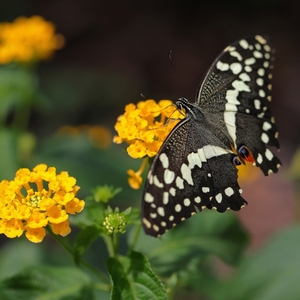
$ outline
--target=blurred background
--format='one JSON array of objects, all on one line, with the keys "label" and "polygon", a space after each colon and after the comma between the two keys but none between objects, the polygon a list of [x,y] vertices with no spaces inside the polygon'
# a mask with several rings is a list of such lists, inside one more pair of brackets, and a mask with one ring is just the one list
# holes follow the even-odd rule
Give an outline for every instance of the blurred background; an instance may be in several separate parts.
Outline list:
[{"label": "blurred background", "polygon": [[[45,0],[41,1],[25,0],[1,0],[0,5],[0,22],[11,22],[19,16],[39,15],[55,24],[57,33],[63,35],[65,41],[62,49],[56,51],[52,59],[38,63],[36,70],[38,80],[39,98],[31,108],[27,131],[33,135],[20,144],[28,153],[20,160],[11,154],[15,149],[13,139],[2,136],[0,148],[1,179],[12,179],[16,170],[21,166],[31,167],[41,162],[56,166],[58,170],[66,170],[77,179],[82,188],[80,197],[85,197],[92,188],[99,184],[107,184],[123,187],[123,193],[117,200],[118,205],[140,205],[141,190],[133,192],[127,184],[126,170],[130,168],[137,169],[140,164],[127,156],[124,145],[112,145],[110,141],[115,133],[113,127],[117,117],[124,112],[124,105],[142,100],[141,93],[147,98],[162,99],[176,99],[183,96],[192,101],[202,77],[216,57],[228,44],[244,36],[255,34],[267,35],[276,49],[276,56],[273,80],[273,95],[272,110],[279,128],[281,148],[279,156],[283,163],[279,173],[266,178],[261,174],[243,177],[240,183],[249,205],[237,214],[251,236],[250,250],[258,249],[270,236],[298,219],[300,215],[296,191],[297,168],[292,168],[298,162],[293,160],[299,144],[300,112],[299,94],[300,62],[300,34],[300,1],[267,0],[239,1],[193,1],[189,0],[157,1]],[[91,142],[87,128],[101,126],[99,136],[103,136],[103,140]],[[170,49],[180,84],[179,86],[168,56]],[[4,124],[9,127],[13,118],[12,112],[7,115]],[[0,79],[6,77],[2,71]],[[2,243],[8,241],[1,236]]]}]

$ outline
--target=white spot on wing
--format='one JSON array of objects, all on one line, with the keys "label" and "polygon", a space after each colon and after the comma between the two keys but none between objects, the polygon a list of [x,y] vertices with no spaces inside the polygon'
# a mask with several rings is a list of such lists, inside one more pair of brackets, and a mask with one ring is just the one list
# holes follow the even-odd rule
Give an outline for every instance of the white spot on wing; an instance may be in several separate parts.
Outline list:
[{"label": "white spot on wing", "polygon": [[213,157],[219,156],[224,154],[228,154],[229,152],[227,150],[217,146],[207,145],[203,147],[203,150],[206,158],[209,159]]},{"label": "white spot on wing", "polygon": [[190,153],[187,157],[187,159],[189,163],[188,167],[191,169],[193,169],[196,165],[200,168],[202,167],[202,163],[201,159],[198,154],[199,153],[195,153],[194,152]]},{"label": "white spot on wing", "polygon": [[248,71],[248,73],[252,71],[252,68],[250,66],[246,65],[244,68],[247,73]]},{"label": "white spot on wing", "polygon": [[210,188],[208,187],[202,187],[203,194],[204,193],[208,193],[210,190]]},{"label": "white spot on wing", "polygon": [[268,52],[272,51],[271,50],[271,47],[270,46],[266,44],[265,46],[264,44],[264,50]]},{"label": "white spot on wing", "polygon": [[256,61],[257,60],[253,57],[246,59],[244,63],[246,64],[244,65],[251,65],[255,63]]},{"label": "white spot on wing", "polygon": [[219,203],[221,203],[222,199],[222,195],[223,194],[219,193],[215,196],[216,201]]},{"label": "white spot on wing", "polygon": [[203,162],[206,162],[207,161],[206,158],[203,148],[199,148],[197,152],[199,157],[201,158],[199,159]]},{"label": "white spot on wing", "polygon": [[175,210],[176,212],[180,212],[181,210],[181,205],[180,204],[176,204],[175,206]]},{"label": "white spot on wing", "polygon": [[153,228],[157,233],[159,231],[159,227],[155,224],[154,223]]},{"label": "white spot on wing", "polygon": [[149,230],[151,228],[151,224],[147,219],[143,218],[143,223]]},{"label": "white spot on wing", "polygon": [[183,203],[185,206],[189,206],[191,203],[191,201],[187,198],[185,199],[184,199]]},{"label": "white spot on wing", "polygon": [[234,193],[233,189],[230,187],[229,187],[224,190],[225,194],[229,197],[233,195]]},{"label": "white spot on wing", "polygon": [[144,200],[145,202],[152,203],[154,201],[154,197],[149,193],[145,193]]},{"label": "white spot on wing", "polygon": [[165,168],[165,169],[169,167],[169,160],[166,154],[165,153],[161,153],[159,157],[160,160],[162,164],[163,168]]},{"label": "white spot on wing", "polygon": [[261,36],[260,35],[256,35],[255,38],[260,44],[266,44],[267,41]]},{"label": "white spot on wing", "polygon": [[236,62],[234,64],[233,62],[230,66],[230,68],[233,73],[234,74],[238,74],[240,73],[242,69],[242,65],[240,63]]},{"label": "white spot on wing", "polygon": [[239,75],[239,78],[243,81],[251,81],[251,80],[250,76],[246,73],[243,73]]},{"label": "white spot on wing", "polygon": [[261,50],[261,46],[258,42],[257,44],[256,42],[255,47],[257,50]]},{"label": "white spot on wing", "polygon": [[182,164],[181,169],[182,178],[185,180],[186,180],[189,185],[194,185],[194,184],[191,174],[191,170],[186,164]]},{"label": "white spot on wing", "polygon": [[171,187],[169,191],[170,195],[171,194],[174,198],[176,194],[176,189],[172,187]]},{"label": "white spot on wing", "polygon": [[270,162],[272,160],[274,156],[272,152],[267,148],[265,152],[266,157]]},{"label": "white spot on wing", "polygon": [[242,61],[242,56],[240,55],[241,54],[236,51],[232,51],[230,52],[229,52],[232,57],[236,57],[239,61]]},{"label": "white spot on wing", "polygon": [[165,169],[164,174],[164,180],[166,184],[168,184],[172,183],[175,177],[175,173],[174,172],[169,170],[170,169]]},{"label": "white spot on wing", "polygon": [[264,131],[268,131],[272,126],[269,122],[266,121],[264,122],[262,127]]},{"label": "white spot on wing", "polygon": [[254,57],[258,58],[262,58],[263,56],[263,54],[262,53],[258,51],[254,51],[253,53]]},{"label": "white spot on wing", "polygon": [[236,81],[233,81],[232,86],[238,91],[243,91],[250,92],[250,90],[249,86],[242,81],[238,80],[234,80]]},{"label": "white spot on wing", "polygon": [[263,86],[264,82],[262,78],[258,78],[257,77],[256,82],[258,86]]},{"label": "white spot on wing", "polygon": [[166,205],[168,204],[169,200],[169,193],[168,192],[164,192],[163,195],[163,204]]},{"label": "white spot on wing", "polygon": [[154,185],[155,185],[160,188],[163,188],[163,184],[161,183],[156,175],[154,175],[154,181],[153,179]]},{"label": "white spot on wing", "polygon": [[157,212],[160,216],[164,217],[165,215],[165,211],[163,207],[159,207],[157,208]]},{"label": "white spot on wing", "polygon": [[227,71],[229,68],[229,64],[225,63],[223,63],[220,61],[218,61],[216,65],[216,68],[222,71]]},{"label": "white spot on wing", "polygon": [[260,68],[259,70],[258,68],[257,74],[262,77],[263,75],[264,77],[265,71],[263,68]]},{"label": "white spot on wing", "polygon": [[254,105],[257,110],[260,110],[261,106],[261,101],[257,99],[254,100]]},{"label": "white spot on wing", "polygon": [[153,175],[149,174],[151,175],[148,175],[148,181],[151,186],[153,183]]},{"label": "white spot on wing", "polygon": [[237,111],[237,107],[240,103],[237,99],[238,94],[238,90],[227,90],[225,98],[226,98],[227,102],[225,105],[224,120],[228,131],[234,142],[235,144],[236,138],[236,123],[235,125],[236,118],[235,116]]},{"label": "white spot on wing", "polygon": [[239,41],[240,46],[245,49],[248,49],[249,45],[247,41],[243,39]]},{"label": "white spot on wing", "polygon": [[195,197],[194,201],[197,203],[200,203],[201,201],[201,200],[200,196],[196,196],[198,197]]},{"label": "white spot on wing", "polygon": [[261,140],[266,144],[269,142],[269,138],[267,134],[266,133],[262,133],[261,136]]},{"label": "white spot on wing", "polygon": [[261,154],[259,153],[257,158],[257,162],[258,164],[262,164],[263,160],[263,158]]},{"label": "white spot on wing", "polygon": [[183,179],[178,176],[177,175],[176,182],[176,186],[180,189],[184,189]]},{"label": "white spot on wing", "polygon": [[260,97],[263,97],[261,98],[265,97],[265,93],[264,90],[260,89],[258,93]]},{"label": "white spot on wing", "polygon": [[155,219],[157,216],[157,214],[155,213],[150,213],[150,217],[153,219]]}]

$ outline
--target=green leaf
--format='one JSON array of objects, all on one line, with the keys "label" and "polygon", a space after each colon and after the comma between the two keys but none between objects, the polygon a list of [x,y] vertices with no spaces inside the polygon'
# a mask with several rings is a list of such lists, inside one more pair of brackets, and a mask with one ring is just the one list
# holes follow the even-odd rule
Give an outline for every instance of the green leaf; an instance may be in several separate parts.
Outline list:
[{"label": "green leaf", "polygon": [[224,299],[239,300],[241,299],[246,300],[299,300],[300,290],[299,280],[300,276],[300,225],[296,225],[274,236],[266,246],[254,255],[245,259],[235,276],[230,282],[225,282],[223,288],[219,288],[219,293],[213,299],[226,300]]},{"label": "green leaf", "polygon": [[88,226],[80,231],[76,238],[74,248],[75,252],[74,255],[74,259],[76,264],[79,265],[82,257],[86,251],[91,245],[99,236],[99,230],[97,227],[93,226]]},{"label": "green leaf", "polygon": [[141,253],[132,251],[127,257],[112,257],[107,260],[107,268],[113,283],[113,287],[111,296],[111,300],[138,300],[136,299],[145,300],[158,300],[167,299],[166,291],[163,285],[156,275],[154,274],[146,257]]},{"label": "green leaf", "polygon": [[0,300],[14,300],[18,299],[35,300],[40,300],[79,299],[88,299],[82,297],[90,294],[90,300],[92,294],[90,289],[91,283],[89,277],[79,269],[74,268],[43,266],[37,266],[25,269],[21,272],[9,278],[4,279],[0,284]]},{"label": "green leaf", "polygon": [[15,106],[24,105],[22,104],[29,105],[33,103],[40,101],[44,101],[44,97],[39,91],[38,83],[36,75],[34,70],[14,64],[4,65],[0,66],[0,83],[1,81],[0,89],[0,122],[3,122],[7,116],[7,115]]},{"label": "green leaf", "polygon": [[191,260],[195,257],[203,259],[211,255],[216,255],[226,262],[234,265],[239,259],[248,242],[248,238],[244,229],[235,215],[230,213],[220,214],[213,211],[204,211],[199,214],[189,219],[178,225],[166,233],[160,238],[155,239],[141,234],[136,249],[146,253],[151,262],[152,267],[160,274],[169,275],[178,270],[186,268]]},{"label": "green leaf", "polygon": [[127,209],[123,212],[126,214],[127,222],[130,224],[140,224],[140,209],[135,208],[131,208],[131,207]]},{"label": "green leaf", "polygon": [[101,225],[104,220],[104,213],[106,209],[105,207],[100,204],[90,204],[87,200],[84,210],[79,214],[75,216],[71,216],[71,224],[76,225],[79,227],[84,228],[88,226],[93,226],[96,224],[94,223]]},{"label": "green leaf", "polygon": [[0,171],[0,180],[4,179],[8,179],[8,180],[13,178],[15,173],[19,167],[17,160],[17,150],[16,152],[17,145],[16,136],[12,130],[0,129],[0,136],[1,154],[1,158],[0,162],[1,166]]}]

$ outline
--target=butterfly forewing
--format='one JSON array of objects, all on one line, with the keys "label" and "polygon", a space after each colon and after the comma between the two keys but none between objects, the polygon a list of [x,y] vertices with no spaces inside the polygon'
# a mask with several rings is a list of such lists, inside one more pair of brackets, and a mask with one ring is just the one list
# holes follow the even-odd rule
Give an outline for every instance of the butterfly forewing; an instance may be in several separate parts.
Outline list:
[{"label": "butterfly forewing", "polygon": [[253,158],[256,165],[267,175],[273,172],[277,172],[281,162],[266,146],[279,147],[277,129],[269,107],[270,102],[272,50],[266,39],[260,36],[256,36],[242,39],[227,47],[219,56],[208,71],[201,84],[194,105],[183,98],[177,101],[176,106],[186,111],[186,117],[176,125],[163,144],[151,166],[147,178],[143,195],[142,220],[144,229],[147,234],[154,236],[162,235],[166,231],[204,208],[215,209],[221,213],[229,209],[238,210],[247,203],[241,196],[241,190],[237,182],[237,168],[233,162],[235,156],[239,158],[241,149],[249,151],[249,156]]}]

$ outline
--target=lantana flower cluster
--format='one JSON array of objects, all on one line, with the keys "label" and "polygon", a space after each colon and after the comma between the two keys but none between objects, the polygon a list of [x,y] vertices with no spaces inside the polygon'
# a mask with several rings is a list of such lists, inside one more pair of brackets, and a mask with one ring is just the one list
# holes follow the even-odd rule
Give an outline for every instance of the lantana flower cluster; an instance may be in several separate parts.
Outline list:
[{"label": "lantana flower cluster", "polygon": [[170,132],[180,119],[184,117],[183,113],[175,108],[170,100],[162,100],[157,103],[153,100],[147,100],[145,101],[141,101],[136,105],[131,103],[126,105],[124,114],[118,117],[115,127],[118,134],[119,135],[114,137],[114,143],[120,143],[125,142],[129,144],[127,151],[132,158],[152,157],[156,155],[162,144]]},{"label": "lantana flower cluster", "polygon": [[181,111],[174,107],[173,102],[169,100],[162,100],[157,103],[153,100],[151,100],[141,101],[136,105],[131,103],[126,105],[124,114],[118,117],[115,127],[115,129],[119,135],[114,137],[114,143],[120,143],[125,142],[130,145],[126,148],[128,153],[132,158],[145,158],[140,169],[136,171],[129,169],[127,173],[129,176],[128,182],[132,189],[139,189],[143,181],[141,175],[147,166],[148,158],[156,155],[166,138],[174,127],[185,115],[184,111]]},{"label": "lantana flower cluster", "polygon": [[4,23],[0,23],[0,64],[7,64],[12,62],[25,63],[32,61],[47,59],[52,55],[54,51],[60,48],[64,45],[64,39],[62,35],[55,33],[55,27],[53,23],[46,21],[41,16],[33,16],[31,17],[20,17],[11,23],[6,22]]},{"label": "lantana flower cluster", "polygon": [[76,194],[80,188],[76,184],[76,178],[69,176],[67,172],[62,172],[56,175],[56,168],[52,167],[48,167],[44,164],[39,164],[31,171],[26,168],[22,168],[17,171],[13,181],[4,180],[0,182],[0,233],[5,235],[10,238],[20,237],[25,232],[27,239],[34,243],[38,243],[42,241],[46,234],[45,226],[50,226],[53,233],[59,235],[64,236],[70,233],[71,229],[69,225],[69,214],[76,214],[83,210],[85,204],[83,200],[76,198]]}]

